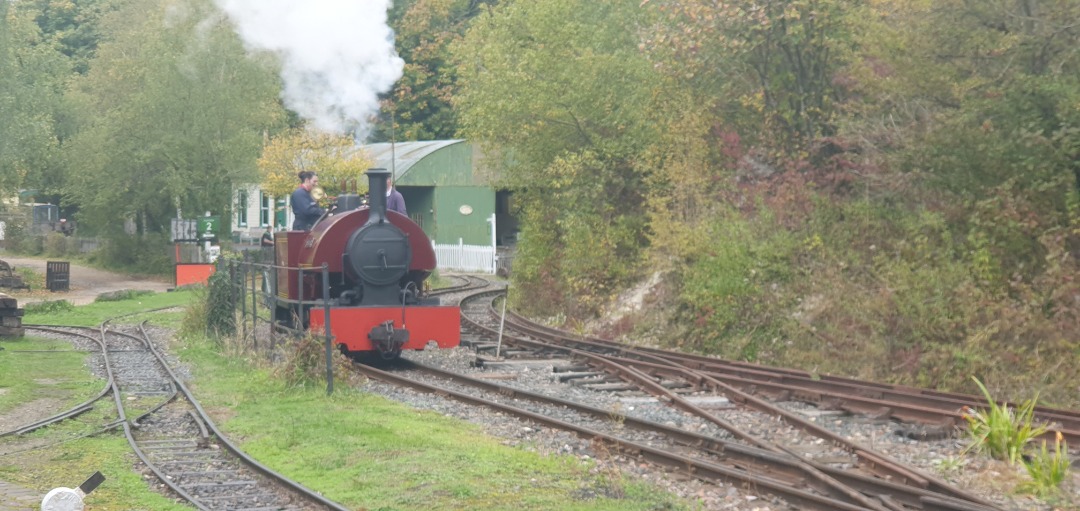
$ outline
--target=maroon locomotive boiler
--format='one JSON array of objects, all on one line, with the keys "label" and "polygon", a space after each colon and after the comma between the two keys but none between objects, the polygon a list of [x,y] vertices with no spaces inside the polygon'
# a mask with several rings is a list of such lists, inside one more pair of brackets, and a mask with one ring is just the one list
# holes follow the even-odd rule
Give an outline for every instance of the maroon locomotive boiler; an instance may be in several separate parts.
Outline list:
[{"label": "maroon locomotive boiler", "polygon": [[[368,170],[370,206],[363,207],[357,194],[343,194],[337,198],[336,206],[309,231],[288,231],[275,234],[275,265],[277,269],[277,318],[299,318],[303,326],[316,330],[324,330],[328,319],[333,340],[345,354],[355,358],[374,353],[393,359],[403,350],[423,349],[433,341],[439,348],[456,347],[460,341],[460,312],[458,306],[441,306],[438,299],[424,297],[423,284],[437,266],[434,251],[422,229],[406,216],[386,209],[386,198],[388,171],[384,169]],[[329,319],[325,314],[323,264],[328,268]]]}]

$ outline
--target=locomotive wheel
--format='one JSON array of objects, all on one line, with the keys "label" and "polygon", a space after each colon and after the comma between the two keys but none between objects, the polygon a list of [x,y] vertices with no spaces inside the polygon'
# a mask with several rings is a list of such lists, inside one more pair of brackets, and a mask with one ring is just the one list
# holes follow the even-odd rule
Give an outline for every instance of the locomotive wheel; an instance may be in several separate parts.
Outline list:
[{"label": "locomotive wheel", "polygon": [[296,315],[293,309],[289,306],[275,305],[275,318],[278,325],[291,329],[297,329],[296,322]]}]

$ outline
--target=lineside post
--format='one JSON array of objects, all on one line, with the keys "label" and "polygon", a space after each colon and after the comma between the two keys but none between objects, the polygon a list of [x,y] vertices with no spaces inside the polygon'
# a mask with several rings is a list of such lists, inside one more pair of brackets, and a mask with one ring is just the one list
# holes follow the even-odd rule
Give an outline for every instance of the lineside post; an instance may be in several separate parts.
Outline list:
[{"label": "lineside post", "polygon": [[331,319],[330,308],[328,263],[322,263],[322,281],[325,323],[324,327],[325,341],[327,388],[327,396],[333,394],[333,374],[332,351]]},{"label": "lineside post", "polygon": [[269,305],[270,319],[269,339],[270,343],[270,352],[277,346],[276,330],[278,322],[277,313],[278,309],[277,304],[277,273],[278,269],[276,264],[270,265],[270,271],[266,278],[272,279],[270,284],[265,287],[269,293],[266,297],[266,301]]},{"label": "lineside post", "polygon": [[251,293],[252,305],[251,309],[252,313],[252,322],[253,348],[257,354],[258,348],[257,323],[258,316],[257,305],[258,297],[256,293],[256,279],[261,274],[257,270],[256,263],[250,263],[251,271]]},{"label": "lineside post", "polygon": [[509,292],[509,284],[508,282],[503,298],[502,313],[500,321],[499,331],[498,336],[496,350],[496,360],[500,357],[501,346],[503,335],[503,329],[504,325]]},{"label": "lineside post", "polygon": [[303,284],[304,268],[297,266],[297,273],[298,278],[297,287],[297,317],[298,325],[294,325],[298,331],[302,332],[305,328],[304,307],[304,297]]},{"label": "lineside post", "polygon": [[238,284],[239,292],[239,297],[241,312],[241,344],[246,338],[247,331],[246,326],[247,307],[246,309],[246,286],[249,268],[246,261],[237,261],[236,263],[239,268],[239,277],[236,283]]}]

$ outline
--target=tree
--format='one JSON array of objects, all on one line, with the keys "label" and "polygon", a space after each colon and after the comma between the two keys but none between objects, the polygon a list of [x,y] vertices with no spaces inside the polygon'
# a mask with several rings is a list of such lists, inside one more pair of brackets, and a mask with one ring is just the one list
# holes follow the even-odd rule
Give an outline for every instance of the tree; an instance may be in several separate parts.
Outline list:
[{"label": "tree", "polygon": [[4,164],[10,158],[12,134],[12,125],[11,121],[14,117],[14,78],[16,70],[12,53],[11,21],[8,16],[11,6],[9,2],[0,2],[0,167],[0,190],[7,192],[15,187],[12,183],[16,174],[15,170]]},{"label": "tree", "polygon": [[39,27],[43,38],[71,60],[72,69],[77,73],[84,74],[89,70],[89,62],[93,57],[101,37],[99,22],[104,15],[116,9],[118,4],[126,0],[19,0],[20,9],[32,13],[32,18]]},{"label": "tree", "polygon": [[847,0],[769,0],[764,2],[741,0],[719,3],[707,0],[674,1],[656,0],[643,2],[661,13],[665,19],[646,43],[659,69],[691,88],[725,99],[718,106],[729,123],[743,119],[742,136],[780,149],[790,154],[807,147],[818,138],[835,134],[837,107],[843,93],[842,82],[837,80],[838,72],[848,64],[854,49],[854,26],[850,18],[862,8]]},{"label": "tree", "polygon": [[[515,265],[514,281],[537,294],[554,292],[590,311],[607,301],[607,291],[634,273],[644,243],[643,200],[643,169],[635,165],[639,152],[651,142],[655,132],[644,116],[654,91],[654,72],[638,48],[641,32],[649,25],[636,1],[555,0],[546,2],[518,1],[503,2],[476,18],[463,40],[452,49],[459,68],[459,93],[454,97],[465,137],[482,142],[495,165],[505,165],[503,186],[515,188],[526,228]],[[543,307],[537,299],[524,306]]]},{"label": "tree", "polygon": [[3,2],[0,21],[0,188],[9,193],[20,188],[31,186],[44,193],[56,192],[60,165],[58,136],[56,131],[57,119],[63,115],[62,93],[69,70],[65,59],[42,35],[39,29],[33,22],[34,11],[26,10],[21,2],[13,3]]},{"label": "tree", "polygon": [[79,108],[79,132],[66,149],[72,160],[79,162],[67,194],[82,207],[83,224],[91,223],[116,236],[126,221],[134,220],[142,233],[168,233],[170,221],[182,211],[189,217],[208,211],[225,214],[231,211],[233,186],[256,181],[255,161],[265,133],[274,131],[285,118],[277,100],[278,84],[273,65],[265,58],[248,56],[224,17],[205,0],[132,0],[107,18],[103,26],[104,39],[87,75],[75,81],[70,95]]},{"label": "tree", "polygon": [[[1080,110],[1076,106],[1080,93],[1080,32],[1074,20],[1080,17],[1080,3],[1031,0],[987,3],[952,0],[940,2],[876,2],[876,16],[865,40],[874,58],[866,62],[860,77],[860,92],[868,98],[870,115],[886,116],[907,130],[901,133],[907,150],[901,168],[925,170],[953,193],[977,196],[1012,179],[1025,188],[1040,187],[1055,175],[1066,174],[1080,190],[1080,164],[1067,164],[1080,154]],[[1036,162],[1049,154],[1067,163],[1050,165]]]},{"label": "tree", "polygon": [[432,140],[453,138],[458,132],[457,115],[450,102],[457,87],[457,71],[450,57],[450,46],[460,40],[469,24],[485,7],[495,4],[497,0],[413,0],[394,3],[390,15],[390,23],[395,28],[397,50],[406,62],[403,76],[385,97],[379,120],[371,137],[374,141],[405,140]]},{"label": "tree", "polygon": [[281,197],[287,196],[299,185],[298,172],[311,171],[318,173],[321,185],[331,196],[351,190],[351,185],[355,185],[359,194],[367,191],[367,182],[363,174],[374,162],[365,152],[357,148],[351,137],[315,131],[304,127],[284,132],[273,138],[264,148],[258,163],[261,187],[264,192]]}]

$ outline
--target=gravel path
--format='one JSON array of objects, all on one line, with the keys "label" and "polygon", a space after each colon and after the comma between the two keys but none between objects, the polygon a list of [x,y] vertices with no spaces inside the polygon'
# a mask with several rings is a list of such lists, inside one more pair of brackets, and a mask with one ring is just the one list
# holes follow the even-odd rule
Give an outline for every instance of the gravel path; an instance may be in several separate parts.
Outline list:
[{"label": "gravel path", "polygon": [[[21,305],[43,301],[65,299],[76,305],[83,305],[91,303],[100,295],[109,292],[125,290],[145,290],[157,292],[164,292],[174,287],[172,281],[162,278],[136,277],[97,269],[75,263],[70,263],[70,290],[66,292],[49,292],[45,290],[0,290],[0,291],[18,299]],[[5,261],[14,268],[28,267],[43,275],[46,273],[46,264],[49,259],[17,256],[0,252],[0,260]]]}]

